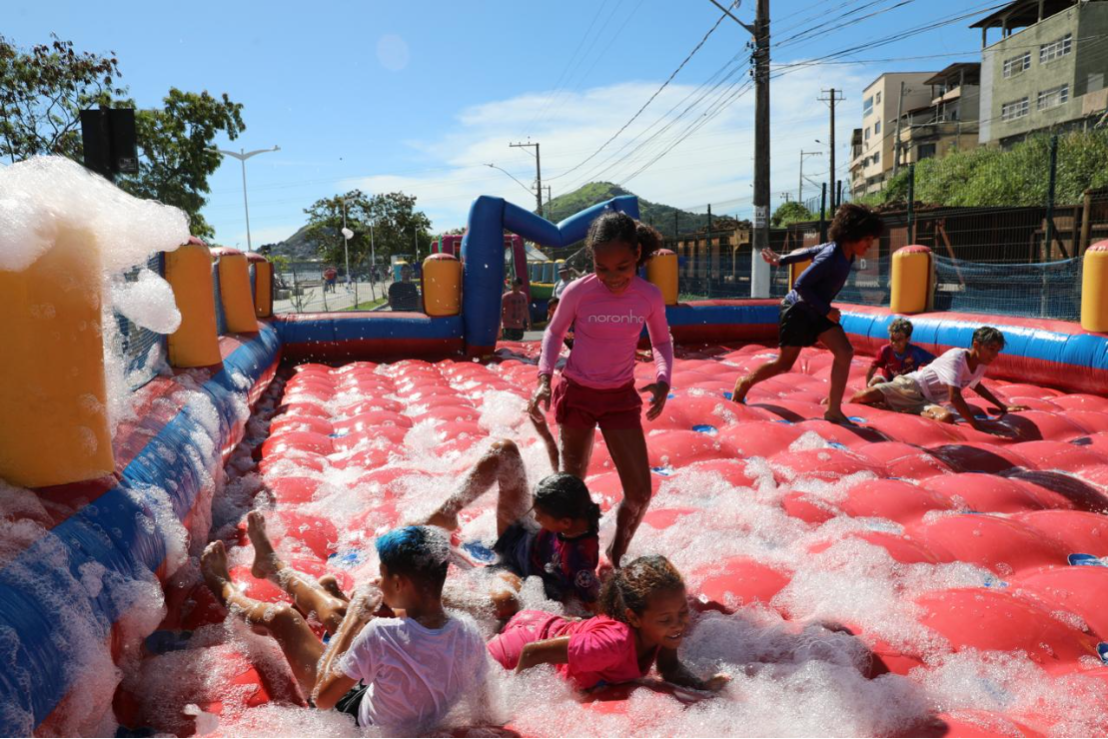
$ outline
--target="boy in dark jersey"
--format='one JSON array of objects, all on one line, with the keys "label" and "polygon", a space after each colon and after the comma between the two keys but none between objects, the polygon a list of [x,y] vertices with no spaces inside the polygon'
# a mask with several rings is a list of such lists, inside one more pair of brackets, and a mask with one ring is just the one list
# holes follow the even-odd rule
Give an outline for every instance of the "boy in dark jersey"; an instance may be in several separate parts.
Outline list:
[{"label": "boy in dark jersey", "polygon": [[934,360],[935,356],[923,349],[910,343],[913,327],[912,323],[907,319],[899,317],[892,321],[888,330],[890,339],[890,343],[883,346],[875,357],[867,373],[866,386],[871,387],[879,383],[890,382],[897,377],[914,372]]}]

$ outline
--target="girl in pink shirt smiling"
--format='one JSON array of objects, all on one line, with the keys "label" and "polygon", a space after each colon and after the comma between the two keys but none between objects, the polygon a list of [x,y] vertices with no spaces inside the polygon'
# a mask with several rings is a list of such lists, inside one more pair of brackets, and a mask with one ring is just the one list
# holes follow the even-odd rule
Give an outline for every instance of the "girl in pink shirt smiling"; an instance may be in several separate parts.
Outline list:
[{"label": "girl in pink shirt smiling", "polygon": [[665,557],[654,555],[636,559],[624,569],[615,572],[605,585],[601,595],[602,615],[583,620],[574,620],[538,611],[520,611],[488,645],[489,652],[504,668],[522,671],[541,664],[555,664],[561,675],[582,689],[634,681],[646,676],[656,664],[663,679],[680,686],[696,689],[718,691],[730,680],[728,676],[719,674],[707,680],[696,677],[678,660],[677,651],[688,629],[689,609],[684,582],[680,574]]},{"label": "girl in pink shirt smiling", "polygon": [[[585,479],[594,443],[595,430],[599,426],[620,477],[624,495],[617,512],[617,529],[607,554],[612,566],[617,567],[649,504],[651,489],[646,442],[641,422],[642,391],[652,394],[647,418],[653,420],[662,412],[670,389],[673,352],[662,295],[657,287],[637,276],[637,271],[662,244],[658,232],[623,213],[609,212],[594,220],[585,241],[593,256],[595,272],[567,286],[543,338],[537,388],[530,403],[533,415],[539,405],[554,405],[555,418],[560,427],[561,471]],[[636,350],[644,324],[648,330],[656,364],[655,382],[636,390],[634,380]],[[572,325],[576,339],[557,386],[551,391],[552,379],[564,336]]]}]

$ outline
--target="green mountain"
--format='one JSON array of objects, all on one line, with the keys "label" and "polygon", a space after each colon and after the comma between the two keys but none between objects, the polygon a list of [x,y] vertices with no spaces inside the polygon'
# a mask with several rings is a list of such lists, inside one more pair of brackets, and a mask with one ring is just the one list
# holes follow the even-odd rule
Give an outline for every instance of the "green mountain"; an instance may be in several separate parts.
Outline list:
[{"label": "green mountain", "polygon": [[[555,223],[587,208],[615,197],[635,194],[615,184],[606,182],[593,182],[585,185],[573,192],[553,198],[544,210],[545,218]],[[708,227],[708,215],[692,213],[666,205],[654,203],[639,197],[639,203],[641,220],[654,226],[667,238],[671,238],[679,234],[687,234]]]}]

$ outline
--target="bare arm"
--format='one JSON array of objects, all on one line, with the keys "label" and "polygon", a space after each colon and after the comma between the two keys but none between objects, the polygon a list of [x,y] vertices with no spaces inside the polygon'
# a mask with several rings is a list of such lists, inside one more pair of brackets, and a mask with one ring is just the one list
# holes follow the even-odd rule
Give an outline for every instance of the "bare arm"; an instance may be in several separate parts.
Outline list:
[{"label": "bare arm", "polygon": [[984,430],[983,426],[969,407],[962,394],[961,389],[954,386],[949,386],[950,392],[951,403],[967,423],[977,430]]},{"label": "bare arm", "polygon": [[867,372],[865,384],[868,387],[876,372],[877,367],[871,364]]},{"label": "bare arm", "polygon": [[570,637],[566,636],[534,642],[525,646],[521,654],[520,660],[516,668],[516,672],[520,672],[541,664],[568,664],[568,648]]},{"label": "bare arm", "polygon": [[351,689],[356,685],[357,680],[346,675],[336,668],[336,661],[349,650],[354,640],[372,618],[372,613],[380,604],[380,594],[374,594],[375,597],[358,596],[351,602],[346,616],[342,622],[318,670],[316,684],[313,693],[313,701],[316,707],[328,711]]},{"label": "bare arm", "polygon": [[663,648],[658,652],[657,665],[664,680],[673,684],[698,690],[704,690],[719,691],[730,679],[728,675],[718,674],[707,680],[703,680],[697,677],[682,664],[678,658],[676,650]]},{"label": "bare arm", "polygon": [[999,415],[1004,415],[1012,410],[1026,410],[1021,406],[1009,406],[1000,400],[982,383],[978,383],[978,385],[974,388],[978,395],[995,406]]}]

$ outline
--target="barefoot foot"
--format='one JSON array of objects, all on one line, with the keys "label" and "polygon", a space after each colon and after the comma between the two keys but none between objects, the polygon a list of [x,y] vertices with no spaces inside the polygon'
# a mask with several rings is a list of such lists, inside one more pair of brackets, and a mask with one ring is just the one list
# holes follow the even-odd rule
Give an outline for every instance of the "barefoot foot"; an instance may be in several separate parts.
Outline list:
[{"label": "barefoot foot", "polygon": [[274,576],[282,567],[266,532],[264,515],[258,511],[251,511],[247,517],[247,534],[255,550],[255,556],[251,571],[255,578],[264,579]]},{"label": "barefoot foot", "polygon": [[322,590],[326,592],[334,598],[344,601],[348,600],[347,596],[344,594],[339,586],[336,578],[333,575],[327,574],[318,578],[317,582]]},{"label": "barefoot foot", "polygon": [[225,606],[227,605],[228,589],[233,588],[227,565],[227,556],[225,546],[222,541],[215,541],[207,546],[200,557],[200,570],[205,582],[220,603]]},{"label": "barefoot foot", "polygon": [[854,424],[845,414],[840,411],[836,413],[829,411],[824,414],[824,419],[832,423],[849,426],[853,426]]}]

